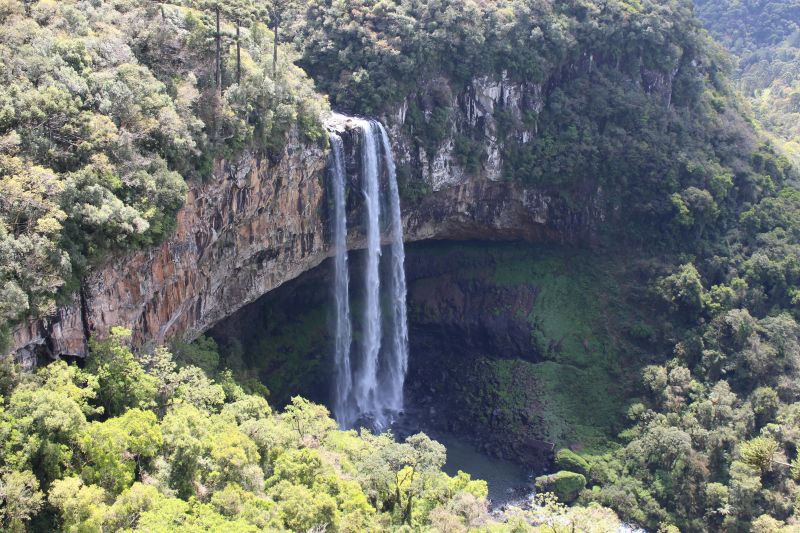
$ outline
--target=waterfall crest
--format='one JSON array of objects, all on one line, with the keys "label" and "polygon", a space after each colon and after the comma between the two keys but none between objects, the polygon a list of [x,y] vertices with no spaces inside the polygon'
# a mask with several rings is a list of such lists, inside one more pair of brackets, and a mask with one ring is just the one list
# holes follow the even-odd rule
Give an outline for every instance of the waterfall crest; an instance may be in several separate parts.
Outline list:
[{"label": "waterfall crest", "polygon": [[[342,139],[337,133],[331,133],[331,169],[334,211],[334,242],[335,351],[336,381],[333,410],[339,424],[343,429],[365,424],[379,431],[386,429],[403,407],[403,389],[408,363],[408,335],[406,301],[405,259],[401,211],[395,165],[387,132],[381,124],[373,120],[351,119],[359,131],[361,178],[366,215],[366,256],[364,276],[364,306],[361,318],[361,341],[358,347],[353,346],[352,324],[348,299],[349,279],[347,254],[346,184],[347,180]],[[387,304],[384,314],[381,303],[382,228],[387,225],[390,241],[388,259],[388,279],[383,290]],[[387,179],[386,198],[381,197],[381,175]],[[382,202],[387,207],[382,214]]]}]

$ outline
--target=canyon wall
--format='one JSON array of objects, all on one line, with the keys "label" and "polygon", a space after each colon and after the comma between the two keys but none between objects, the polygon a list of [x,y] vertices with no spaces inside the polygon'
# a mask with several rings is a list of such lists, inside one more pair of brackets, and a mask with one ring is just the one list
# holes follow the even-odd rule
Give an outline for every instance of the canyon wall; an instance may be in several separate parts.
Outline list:
[{"label": "canyon wall", "polygon": [[[89,335],[104,335],[117,324],[133,330],[135,344],[160,343],[177,334],[191,339],[259,297],[317,265],[332,253],[328,224],[327,150],[302,143],[293,135],[278,163],[248,152],[235,161],[218,161],[210,179],[192,184],[173,235],[159,246],[125,255],[93,270],[83,281],[81,291],[52,316],[18,325],[12,335],[11,351],[25,367],[33,366],[38,355],[84,357]],[[478,172],[461,169],[453,152],[453,139],[447,138],[433,151],[421,145],[405,125],[405,104],[387,119],[396,157],[409,182],[425,185],[426,194],[403,198],[403,219],[406,241],[482,239],[486,240],[573,241],[587,238],[602,220],[598,191],[587,191],[582,202],[569,201],[556,192],[504,180],[494,114],[500,108],[514,115],[541,104],[539,87],[507,85],[502,81],[481,79],[453,97],[448,127],[453,138],[464,131],[478,132],[485,141],[485,156]],[[348,155],[348,218],[352,227],[348,244],[352,250],[363,246],[362,197],[357,155],[359,138],[348,121],[333,118],[328,126],[343,132]],[[531,132],[517,131],[521,139],[531,138]]]}]

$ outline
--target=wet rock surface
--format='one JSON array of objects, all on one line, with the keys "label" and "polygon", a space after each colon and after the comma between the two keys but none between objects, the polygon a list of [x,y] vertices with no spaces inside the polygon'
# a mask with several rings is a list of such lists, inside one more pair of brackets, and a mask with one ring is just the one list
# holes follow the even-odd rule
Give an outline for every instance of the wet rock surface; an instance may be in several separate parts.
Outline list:
[{"label": "wet rock surface", "polygon": [[[492,277],[498,258],[495,253],[481,253],[484,243],[472,242],[458,246],[441,243],[418,243],[407,247],[407,259],[410,354],[409,372],[406,381],[406,413],[396,431],[412,433],[420,430],[450,434],[473,444],[478,451],[489,456],[510,460],[537,471],[549,462],[553,450],[551,422],[547,416],[546,387],[526,370],[552,357],[537,341],[532,320],[540,290],[537,280],[505,287]],[[218,323],[209,333],[220,345],[223,357],[242,376],[259,380],[271,390],[271,401],[279,407],[297,393],[322,403],[330,402],[333,379],[333,343],[330,333],[333,317],[332,264],[329,260]],[[351,289],[354,340],[353,349],[358,352],[362,318],[364,252],[350,253]],[[493,362],[511,365],[514,382],[510,399],[497,394],[507,386]],[[508,243],[504,249],[527,245],[523,243]]]}]

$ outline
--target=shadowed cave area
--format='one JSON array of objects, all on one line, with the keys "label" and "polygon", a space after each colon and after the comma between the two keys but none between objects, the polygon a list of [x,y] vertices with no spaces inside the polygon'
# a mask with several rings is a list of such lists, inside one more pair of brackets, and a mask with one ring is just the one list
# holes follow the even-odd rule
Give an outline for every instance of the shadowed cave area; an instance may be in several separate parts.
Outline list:
[{"label": "shadowed cave area", "polygon": [[[623,410],[624,384],[623,340],[615,332],[618,286],[606,260],[586,250],[556,245],[474,242],[459,243],[431,241],[407,245],[408,303],[410,358],[405,388],[405,412],[392,428],[400,436],[422,430],[448,445],[451,467],[486,476],[517,463],[517,479],[510,473],[493,485],[495,502],[503,497],[496,490],[513,491],[512,485],[523,485],[528,473],[548,469],[554,447],[599,448],[616,428]],[[332,325],[333,317],[332,260],[328,261],[259,299],[216,326],[208,333],[218,342],[224,363],[246,382],[265,384],[275,405],[282,405],[297,394],[329,406],[334,378]],[[349,257],[354,350],[359,347],[363,309],[363,251],[355,251]]]}]

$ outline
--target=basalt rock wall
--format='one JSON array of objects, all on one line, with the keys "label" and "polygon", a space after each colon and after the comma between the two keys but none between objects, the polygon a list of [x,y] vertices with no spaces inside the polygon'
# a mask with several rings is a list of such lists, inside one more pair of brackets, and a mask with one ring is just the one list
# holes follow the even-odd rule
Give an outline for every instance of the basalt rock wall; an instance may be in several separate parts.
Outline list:
[{"label": "basalt rock wall", "polygon": [[[261,157],[255,152],[247,152],[235,161],[217,161],[213,175],[203,182],[192,184],[173,235],[159,246],[126,255],[97,268],[82,282],[82,290],[52,316],[19,324],[13,332],[11,350],[26,367],[34,366],[37,356],[85,356],[88,336],[106,334],[116,325],[132,329],[135,345],[158,344],[173,336],[194,337],[281,284],[320,264],[332,251],[328,227],[327,150],[307,144],[293,136],[278,163]],[[403,197],[402,206],[406,240],[486,240],[577,241],[588,239],[603,220],[599,191],[590,190],[569,200],[556,191],[527,186],[504,179],[494,115],[499,108],[514,114],[539,105],[539,87],[506,84],[503,80],[480,79],[453,97],[449,126],[452,138],[467,130],[479,133],[486,144],[480,169],[468,171],[459,166],[449,138],[433,150],[425,149],[406,125],[405,104],[386,120],[401,173],[425,185],[426,194]],[[347,119],[329,118],[329,128],[340,131],[345,141],[349,179],[348,192],[349,248],[363,247],[363,206],[358,159],[359,132]],[[523,129],[517,132],[523,140],[531,134]]]}]

